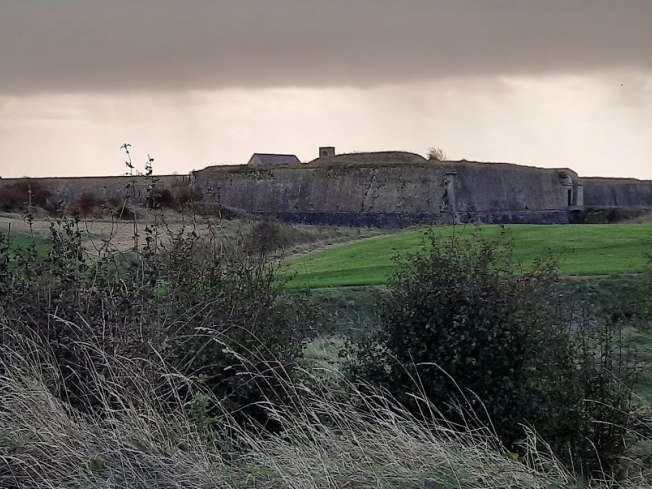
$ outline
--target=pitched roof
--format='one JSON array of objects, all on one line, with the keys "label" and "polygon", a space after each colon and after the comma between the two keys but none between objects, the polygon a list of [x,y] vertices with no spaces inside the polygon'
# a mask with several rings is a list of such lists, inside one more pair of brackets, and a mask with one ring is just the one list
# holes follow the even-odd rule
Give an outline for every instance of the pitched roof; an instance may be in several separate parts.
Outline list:
[{"label": "pitched roof", "polygon": [[300,161],[296,155],[282,154],[274,154],[258,153],[254,153],[247,164],[275,165],[290,164],[300,163]]}]

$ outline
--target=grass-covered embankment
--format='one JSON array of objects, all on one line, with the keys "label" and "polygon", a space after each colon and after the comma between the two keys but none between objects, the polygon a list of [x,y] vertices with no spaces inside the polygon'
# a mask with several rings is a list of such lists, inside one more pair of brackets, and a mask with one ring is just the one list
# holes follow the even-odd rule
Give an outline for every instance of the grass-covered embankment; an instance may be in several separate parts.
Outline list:
[{"label": "grass-covered embankment", "polygon": [[[514,243],[514,254],[526,267],[541,255],[550,254],[559,260],[559,272],[563,275],[606,275],[642,272],[648,261],[647,255],[652,249],[652,223],[638,224],[585,225],[516,225],[506,226],[507,233]],[[458,234],[467,234],[476,231],[489,238],[497,237],[504,228],[494,225],[484,225],[479,227],[459,225],[412,229],[398,233],[370,238],[349,244],[333,247],[287,263],[287,271],[296,275],[289,283],[289,287],[319,288],[323,287],[382,284],[397,267],[391,258],[397,253],[403,254],[415,251],[420,245],[427,228],[443,238]]]}]

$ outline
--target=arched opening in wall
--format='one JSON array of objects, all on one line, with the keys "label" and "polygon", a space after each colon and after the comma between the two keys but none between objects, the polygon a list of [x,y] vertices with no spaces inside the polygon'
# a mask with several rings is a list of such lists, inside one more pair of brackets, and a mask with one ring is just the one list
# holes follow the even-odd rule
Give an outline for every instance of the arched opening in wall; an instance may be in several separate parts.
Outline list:
[{"label": "arched opening in wall", "polygon": [[573,190],[574,189],[570,188],[568,190],[567,188],[567,193],[568,207],[573,206]]}]

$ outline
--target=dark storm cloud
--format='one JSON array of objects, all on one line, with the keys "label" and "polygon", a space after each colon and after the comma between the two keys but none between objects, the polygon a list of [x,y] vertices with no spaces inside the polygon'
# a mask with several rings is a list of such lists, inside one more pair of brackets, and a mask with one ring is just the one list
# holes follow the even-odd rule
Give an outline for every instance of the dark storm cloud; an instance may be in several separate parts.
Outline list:
[{"label": "dark storm cloud", "polygon": [[463,75],[562,73],[625,68],[647,72],[652,66],[652,0],[173,0],[0,0],[0,92],[9,93],[144,90],[208,89],[238,87],[368,85]]}]

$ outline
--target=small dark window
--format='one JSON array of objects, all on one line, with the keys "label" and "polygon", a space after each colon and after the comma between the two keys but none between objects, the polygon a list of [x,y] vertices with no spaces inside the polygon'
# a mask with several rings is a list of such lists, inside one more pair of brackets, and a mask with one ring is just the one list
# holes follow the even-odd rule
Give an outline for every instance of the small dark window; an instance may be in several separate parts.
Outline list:
[{"label": "small dark window", "polygon": [[572,199],[573,201],[573,193],[572,189],[568,189],[567,191],[568,201],[568,206],[572,206],[573,204]]}]

